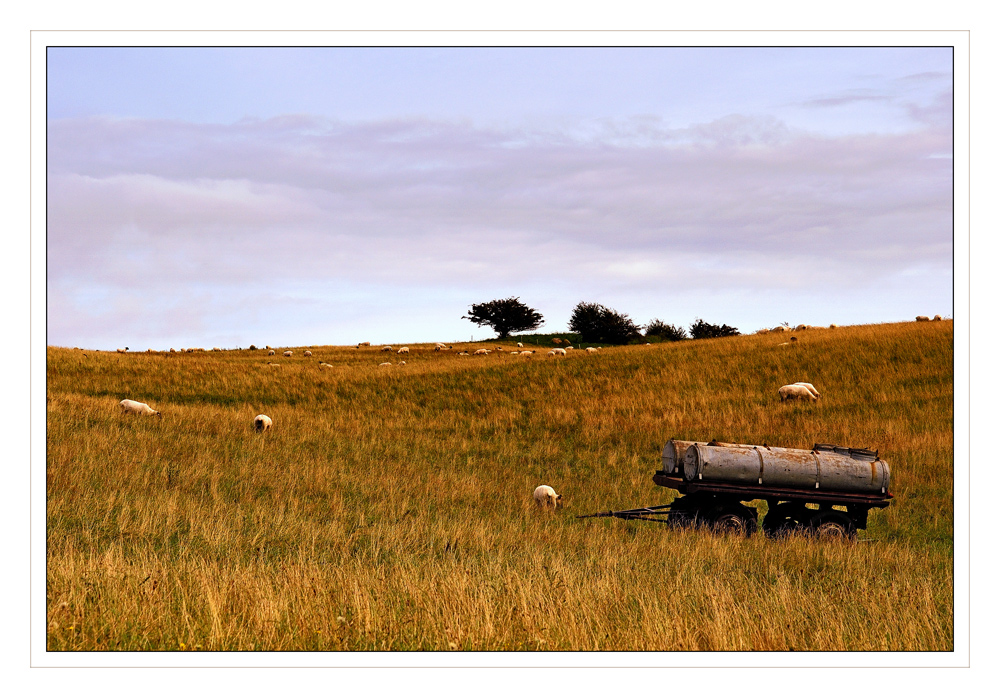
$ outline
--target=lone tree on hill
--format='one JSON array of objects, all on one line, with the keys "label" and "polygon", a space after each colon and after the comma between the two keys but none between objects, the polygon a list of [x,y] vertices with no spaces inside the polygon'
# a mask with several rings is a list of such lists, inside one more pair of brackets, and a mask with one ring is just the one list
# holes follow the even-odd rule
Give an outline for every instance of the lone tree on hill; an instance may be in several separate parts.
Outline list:
[{"label": "lone tree on hill", "polygon": [[596,342],[610,344],[625,344],[632,340],[641,336],[641,328],[632,321],[627,314],[621,313],[596,303],[579,302],[573,311],[569,323],[569,330],[579,334],[583,342]]},{"label": "lone tree on hill", "polygon": [[462,319],[467,319],[480,326],[487,325],[497,332],[499,340],[507,337],[513,332],[517,332],[537,329],[543,322],[543,317],[540,313],[524,304],[516,297],[511,297],[478,304],[472,304],[468,315],[463,315]]},{"label": "lone tree on hill", "polygon": [[693,339],[714,338],[732,336],[737,336],[740,334],[737,329],[726,325],[719,326],[710,324],[699,318],[690,327],[690,334]]}]

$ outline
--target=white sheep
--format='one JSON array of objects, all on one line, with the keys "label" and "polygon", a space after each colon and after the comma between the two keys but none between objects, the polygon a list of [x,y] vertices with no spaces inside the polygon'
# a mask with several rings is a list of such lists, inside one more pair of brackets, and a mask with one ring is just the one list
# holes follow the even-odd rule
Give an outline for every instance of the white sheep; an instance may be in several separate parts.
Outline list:
[{"label": "white sheep", "polygon": [[770,331],[772,331],[767,328],[762,328],[757,331],[756,334],[761,335],[770,333]]},{"label": "white sheep", "polygon": [[482,349],[477,349],[474,353],[474,355],[487,355],[491,352],[487,349],[481,348]]},{"label": "white sheep", "polygon": [[517,345],[518,348],[523,348],[523,346],[524,346],[522,342],[518,342]]},{"label": "white sheep", "polygon": [[560,348],[556,347],[558,348],[553,348],[550,352],[550,354],[555,355],[567,356],[567,350],[563,348]]},{"label": "white sheep", "polygon": [[533,497],[537,506],[547,509],[550,508],[555,509],[562,505],[562,496],[557,494],[552,487],[545,485],[540,485],[534,490]]},{"label": "white sheep", "polygon": [[129,349],[130,348],[126,346],[124,349],[120,348],[116,349],[117,353],[127,353]]},{"label": "white sheep", "polygon": [[327,368],[333,368],[333,366],[332,365],[325,362],[320,362],[318,366],[322,369]]},{"label": "white sheep", "polygon": [[811,383],[803,382],[798,382],[793,385],[798,385],[806,387],[816,398],[822,397],[821,396],[816,389]]},{"label": "white sheep", "polygon": [[312,352],[308,350],[306,350],[303,355],[306,357],[310,357],[312,356]]},{"label": "white sheep", "polygon": [[805,386],[796,384],[783,386],[778,390],[781,401],[796,399],[807,399],[813,401],[817,401],[817,396]]},{"label": "white sheep", "polygon": [[931,320],[928,316],[924,316],[920,315],[922,316],[916,316],[916,321],[919,322],[926,322]]},{"label": "white sheep", "polygon": [[260,433],[269,430],[272,426],[272,422],[271,418],[263,414],[258,414],[253,421],[253,425],[256,432]]},{"label": "white sheep", "polygon": [[934,321],[940,321],[942,320],[942,316],[938,314],[937,314],[931,319]]},{"label": "white sheep", "polygon": [[836,324],[831,324],[829,327],[832,329],[833,329],[840,327]]},{"label": "white sheep", "polygon": [[409,349],[407,346],[403,346],[396,351],[397,354],[407,354],[409,353]]},{"label": "white sheep", "polygon": [[593,347],[589,347],[584,350],[588,353],[596,353],[598,352],[598,348]]},{"label": "white sheep", "polygon": [[366,347],[370,346],[370,342],[366,342],[360,342],[357,346],[357,348]]},{"label": "white sheep", "polygon": [[293,351],[289,350],[283,352],[283,356],[288,357],[294,356],[293,355]]},{"label": "white sheep", "polygon": [[390,362],[384,362],[379,364],[379,367],[391,367],[393,364]]},{"label": "white sheep", "polygon": [[529,357],[536,352],[532,351],[534,350],[528,351],[530,350],[520,351],[519,354],[521,356],[527,356]]},{"label": "white sheep", "polygon": [[389,351],[393,351],[393,347],[391,346],[386,345],[381,348],[381,351],[384,352]]},{"label": "white sheep", "polygon": [[792,330],[788,327],[784,326],[779,326],[772,329],[772,332],[787,332]]},{"label": "white sheep", "polygon": [[461,350],[463,351],[459,351],[458,354],[460,356],[469,356],[469,354],[467,351]]},{"label": "white sheep", "polygon": [[273,356],[277,353],[273,349],[268,351],[268,356]]},{"label": "white sheep", "polygon": [[123,414],[152,415],[162,418],[162,414],[158,411],[152,409],[148,404],[128,399],[120,401],[119,406]]}]

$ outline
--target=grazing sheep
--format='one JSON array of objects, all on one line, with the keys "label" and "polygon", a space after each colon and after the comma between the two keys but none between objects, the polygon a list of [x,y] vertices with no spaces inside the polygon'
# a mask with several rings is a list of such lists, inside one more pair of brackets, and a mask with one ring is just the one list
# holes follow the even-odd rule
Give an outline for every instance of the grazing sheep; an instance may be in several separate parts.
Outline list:
[{"label": "grazing sheep", "polygon": [[253,425],[256,432],[260,433],[271,429],[272,425],[272,421],[271,418],[263,414],[258,414],[253,421]]},{"label": "grazing sheep", "polygon": [[393,351],[393,347],[386,345],[381,348],[381,351],[384,352],[389,351]]},{"label": "grazing sheep", "polygon": [[780,343],[776,346],[785,346],[789,345],[789,342],[783,342],[781,343]]},{"label": "grazing sheep", "polygon": [[169,351],[169,353],[175,353],[175,349],[174,348],[170,348]]},{"label": "grazing sheep", "polygon": [[360,342],[357,346],[357,348],[366,347],[370,346],[370,342],[366,342]]},{"label": "grazing sheep", "polygon": [[327,368],[332,368],[334,367],[330,364],[324,362],[320,362],[318,366],[322,369]]},{"label": "grazing sheep", "polygon": [[518,349],[519,348],[523,348],[523,343],[519,342],[517,344]]},{"label": "grazing sheep", "polygon": [[772,332],[787,332],[792,330],[788,327],[784,326],[779,326],[772,329]]},{"label": "grazing sheep", "polygon": [[540,485],[534,490],[533,497],[537,506],[547,509],[550,508],[555,509],[562,505],[562,496],[557,494],[552,487],[545,485]]},{"label": "grazing sheep", "polygon": [[469,356],[469,354],[468,352],[463,350],[456,353],[460,356]]},{"label": "grazing sheep", "polygon": [[395,352],[398,354],[408,354],[410,349],[406,346],[402,347]]},{"label": "grazing sheep", "polygon": [[778,390],[781,401],[796,399],[808,399],[812,401],[817,401],[817,396],[806,387],[802,385],[793,384],[783,386]]},{"label": "grazing sheep", "polygon": [[306,357],[310,357],[312,356],[312,352],[308,350],[306,351],[305,351],[303,355]]},{"label": "grazing sheep", "polygon": [[283,356],[288,357],[289,357],[293,356],[293,352],[290,350],[286,350],[288,351],[283,352]]},{"label": "grazing sheep", "polygon": [[563,348],[553,348],[550,352],[550,354],[555,355],[567,356],[567,350]]},{"label": "grazing sheep", "polygon": [[808,329],[808,326],[804,324],[799,324],[795,329],[796,331],[800,331]]},{"label": "grazing sheep", "polygon": [[406,365],[406,361],[400,361],[397,365],[404,366]]},{"label": "grazing sheep", "polygon": [[268,351],[268,356],[273,356],[277,353],[273,349]]},{"label": "grazing sheep", "polygon": [[384,362],[379,364],[379,367],[385,367],[390,366],[390,368],[393,364],[390,362]]},{"label": "grazing sheep", "polygon": [[474,355],[488,355],[490,352],[490,350],[483,348],[479,349],[477,349],[474,353]]},{"label": "grazing sheep", "polygon": [[117,353],[127,353],[129,349],[127,346],[124,349],[120,348],[116,349]]},{"label": "grazing sheep", "polygon": [[148,404],[128,399],[120,401],[119,406],[123,414],[152,415],[162,418],[162,414],[158,411],[152,409]]},{"label": "grazing sheep", "polygon": [[832,324],[829,326],[832,330],[834,328],[838,328],[838,325],[836,324]]},{"label": "grazing sheep", "polygon": [[798,385],[806,387],[816,398],[820,398],[821,396],[816,389],[811,383],[803,382],[798,382],[793,385]]},{"label": "grazing sheep", "polygon": [[934,321],[940,321],[942,320],[942,316],[938,314],[937,314],[931,319]]},{"label": "grazing sheep", "polygon": [[762,328],[757,331],[756,334],[761,335],[770,333],[770,330],[766,328]]},{"label": "grazing sheep", "polygon": [[434,351],[443,351],[447,350],[452,348],[442,343],[436,343],[434,349]]},{"label": "grazing sheep", "polygon": [[593,347],[589,347],[584,350],[588,353],[596,353],[598,352],[598,348]]},{"label": "grazing sheep", "polygon": [[277,368],[281,368],[282,365],[278,363],[268,362],[266,365],[270,367]]},{"label": "grazing sheep", "polygon": [[518,352],[520,356],[530,356],[535,353],[535,351],[531,351],[525,350],[525,351]]},{"label": "grazing sheep", "polygon": [[919,322],[925,322],[930,321],[930,318],[926,316],[916,316],[916,321]]}]

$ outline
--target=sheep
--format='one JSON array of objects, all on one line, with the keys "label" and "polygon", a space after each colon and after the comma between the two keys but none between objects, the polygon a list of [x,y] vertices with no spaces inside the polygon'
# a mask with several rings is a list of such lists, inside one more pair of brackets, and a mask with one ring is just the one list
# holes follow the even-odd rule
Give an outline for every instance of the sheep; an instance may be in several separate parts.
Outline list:
[{"label": "sheep", "polygon": [[573,349],[572,345],[567,344],[565,347],[565,349],[571,350]]},{"label": "sheep", "polygon": [[442,343],[436,343],[434,349],[434,351],[443,351],[447,350],[452,348]]},{"label": "sheep", "polygon": [[406,361],[400,361],[397,365],[404,366],[406,365]]},{"label": "sheep", "polygon": [[381,348],[381,351],[384,352],[389,351],[393,351],[393,347],[386,345]]},{"label": "sheep", "polygon": [[800,324],[794,329],[797,331],[802,331],[808,329],[808,326],[804,324]]},{"label": "sheep", "polygon": [[829,328],[834,329],[840,327],[836,324],[830,324]]},{"label": "sheep", "polygon": [[553,350],[551,350],[546,353],[547,356],[555,356],[556,354],[557,353]]},{"label": "sheep", "polygon": [[522,342],[518,342],[517,345],[518,348],[523,348],[523,346],[524,346]]},{"label": "sheep", "polygon": [[585,351],[588,353],[596,353],[598,352],[598,348],[592,347],[587,347]]},{"label": "sheep", "polygon": [[281,368],[281,364],[272,362],[268,362],[266,365],[270,367],[277,368]]},{"label": "sheep", "polygon": [[213,347],[212,350],[214,352],[218,352],[222,350],[218,347]]},{"label": "sheep", "polygon": [[770,331],[772,331],[767,328],[762,328],[757,331],[756,334],[761,335],[770,333]]},{"label": "sheep", "polygon": [[267,355],[269,356],[273,356],[276,354],[275,350],[271,349],[273,350],[269,350]]},{"label": "sheep", "polygon": [[925,322],[930,321],[930,318],[926,316],[916,316],[916,321],[919,322]]},{"label": "sheep", "polygon": [[334,367],[330,364],[324,362],[320,362],[319,365],[320,369],[328,368],[332,368]]},{"label": "sheep", "polygon": [[254,418],[253,423],[254,430],[259,433],[270,430],[272,426],[272,420],[268,415],[260,414]]},{"label": "sheep", "polygon": [[816,398],[820,398],[821,396],[816,389],[811,383],[803,382],[798,382],[793,385],[800,385],[806,387]]},{"label": "sheep", "polygon": [[772,329],[772,332],[787,332],[792,330],[789,327],[785,326],[781,325],[783,326],[779,326]]},{"label": "sheep", "polygon": [[562,496],[557,494],[552,487],[545,485],[540,485],[534,491],[533,498],[537,506],[547,509],[549,508],[556,509],[562,505]]},{"label": "sheep", "polygon": [[176,353],[174,348],[170,348],[169,351],[169,353]]},{"label": "sheep", "polygon": [[796,399],[808,399],[812,401],[817,401],[817,396],[806,387],[802,385],[795,384],[782,386],[778,391],[781,401]]},{"label": "sheep", "polygon": [[283,356],[288,357],[294,356],[293,355],[293,351],[289,350],[283,352]]},{"label": "sheep", "polygon": [[535,353],[532,349],[532,351],[525,350],[525,351],[518,352],[520,356],[530,356]]},{"label": "sheep", "polygon": [[781,343],[780,343],[776,346],[785,346],[789,345],[789,342],[783,342]]},{"label": "sheep", "polygon": [[308,350],[306,350],[303,355],[306,357],[310,357],[312,356],[312,352]]},{"label": "sheep", "polygon": [[552,343],[557,345],[562,344],[563,340],[557,337],[556,337],[552,339]]},{"label": "sheep", "polygon": [[396,351],[397,354],[407,354],[409,353],[409,349],[407,346],[403,346]]},{"label": "sheep", "polygon": [[379,364],[379,367],[391,367],[393,364],[390,362],[384,362]]},{"label": "sheep", "polygon": [[490,352],[490,350],[482,348],[481,349],[477,349],[474,353],[474,355],[488,355]]},{"label": "sheep", "polygon": [[469,352],[463,350],[456,353],[460,356],[469,356]]},{"label": "sheep", "polygon": [[934,321],[940,321],[942,320],[942,316],[938,314],[937,314],[931,319]]},{"label": "sheep", "polygon": [[162,418],[162,414],[158,411],[152,409],[148,404],[128,399],[124,399],[118,404],[123,414],[152,415]]},{"label": "sheep", "polygon": [[127,353],[129,349],[130,348],[126,346],[124,349],[120,348],[116,349],[117,353]]},{"label": "sheep", "polygon": [[567,350],[563,348],[554,348],[549,352],[553,355],[557,355],[566,356],[567,354]]},{"label": "sheep", "polygon": [[366,347],[370,346],[370,342],[369,342],[365,341],[367,342],[362,342],[358,343],[357,348]]}]

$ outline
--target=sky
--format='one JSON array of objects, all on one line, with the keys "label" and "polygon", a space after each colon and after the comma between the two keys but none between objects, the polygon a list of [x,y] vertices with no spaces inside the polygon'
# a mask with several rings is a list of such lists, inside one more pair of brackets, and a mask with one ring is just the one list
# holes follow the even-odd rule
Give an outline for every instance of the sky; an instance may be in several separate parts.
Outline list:
[{"label": "sky", "polygon": [[134,48],[50,47],[47,52],[47,344],[96,348],[230,347],[457,341],[494,335],[462,318],[473,303],[515,296],[544,315],[543,332],[565,332],[574,305],[598,302],[645,324],[654,318],[686,328],[698,318],[750,332],[784,323],[822,325],[905,321],[920,315],[953,315],[952,49],[948,48]]}]

